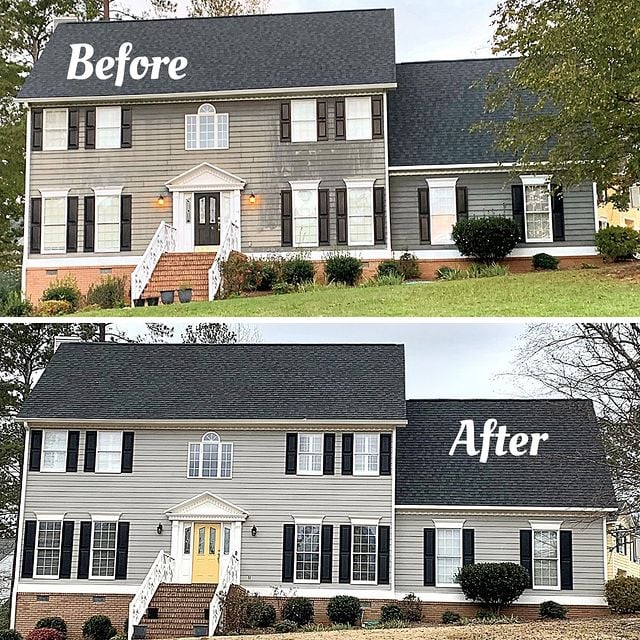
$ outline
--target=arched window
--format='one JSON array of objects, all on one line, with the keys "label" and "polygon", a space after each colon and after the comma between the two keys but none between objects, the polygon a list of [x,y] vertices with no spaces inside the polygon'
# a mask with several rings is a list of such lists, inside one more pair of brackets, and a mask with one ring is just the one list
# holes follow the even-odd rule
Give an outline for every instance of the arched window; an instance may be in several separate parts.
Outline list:
[{"label": "arched window", "polygon": [[227,479],[232,477],[233,444],[222,442],[218,434],[209,431],[202,438],[200,442],[190,442],[188,450],[188,478],[216,478]]},{"label": "arched window", "polygon": [[225,113],[218,113],[215,107],[209,103],[205,103],[199,107],[196,114],[187,114],[185,122],[185,149],[190,150],[213,149],[227,149],[229,146],[229,115]]}]

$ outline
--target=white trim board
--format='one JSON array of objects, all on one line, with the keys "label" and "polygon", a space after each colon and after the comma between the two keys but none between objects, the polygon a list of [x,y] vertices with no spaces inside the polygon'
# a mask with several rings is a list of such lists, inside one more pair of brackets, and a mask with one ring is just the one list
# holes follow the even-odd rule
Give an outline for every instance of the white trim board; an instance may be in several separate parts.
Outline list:
[{"label": "white trim board", "polygon": [[595,507],[538,507],[516,506],[500,506],[464,505],[460,506],[454,505],[395,505],[396,510],[405,512],[428,511],[437,512],[452,511],[456,512],[479,511],[502,511],[525,512],[560,513],[568,512],[573,513],[599,513],[616,512],[618,509],[614,507],[601,508]]},{"label": "white trim board", "polygon": [[143,256],[121,255],[123,256],[102,256],[43,258],[38,259],[32,258],[27,258],[22,265],[24,269],[44,268],[49,269],[63,268],[86,267],[108,268],[114,266],[131,266],[133,271]]},{"label": "white trim board", "polygon": [[42,580],[25,583],[16,582],[16,593],[29,593],[46,594],[50,593],[61,594],[120,595],[132,595],[136,594],[141,583],[125,585],[119,584],[113,584],[113,578],[101,578],[93,581],[83,580],[83,584],[66,584],[68,580],[50,581],[46,581]]}]

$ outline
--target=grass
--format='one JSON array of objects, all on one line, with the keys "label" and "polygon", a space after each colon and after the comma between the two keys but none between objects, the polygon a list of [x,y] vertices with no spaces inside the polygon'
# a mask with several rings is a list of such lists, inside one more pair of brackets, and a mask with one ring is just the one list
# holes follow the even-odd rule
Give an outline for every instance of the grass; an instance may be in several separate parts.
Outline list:
[{"label": "grass", "polygon": [[640,316],[640,267],[633,266],[633,270],[602,269],[531,273],[498,277],[445,282],[425,282],[396,286],[347,289],[327,287],[318,287],[306,292],[283,295],[228,299],[219,301],[143,308],[93,311],[76,314],[85,316],[148,317],[190,316],[195,317],[384,317],[607,317]]}]

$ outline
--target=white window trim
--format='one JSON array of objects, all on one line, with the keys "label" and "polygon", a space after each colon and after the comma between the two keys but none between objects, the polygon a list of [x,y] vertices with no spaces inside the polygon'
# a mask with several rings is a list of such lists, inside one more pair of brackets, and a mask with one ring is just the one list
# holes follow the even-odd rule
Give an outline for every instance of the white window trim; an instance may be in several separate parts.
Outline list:
[{"label": "white window trim", "polygon": [[41,228],[40,232],[41,240],[40,244],[41,248],[41,254],[50,255],[58,254],[59,255],[66,253],[66,248],[59,250],[45,250],[44,245],[45,224],[44,223],[46,212],[46,201],[52,199],[65,199],[65,237],[66,235],[66,229],[68,222],[68,197],[69,189],[65,190],[40,190],[42,202],[41,221]]},{"label": "white window trim", "polygon": [[[373,125],[372,102],[372,96],[353,96],[345,98],[345,137],[347,141],[365,141],[373,139]],[[354,100],[368,100],[368,111],[369,129],[370,135],[367,137],[350,137],[349,132],[350,110],[350,105],[352,105]]]},{"label": "white window trim", "polygon": [[[122,115],[122,108],[119,106],[111,106],[104,106],[96,107],[95,130],[95,149],[102,150],[121,149]],[[118,125],[119,133],[116,145],[103,146],[99,144],[99,135],[98,135],[100,127],[99,122],[99,114],[104,112],[106,110],[114,110],[118,108],[119,116],[119,127]],[[108,127],[112,129],[116,127]]]},{"label": "white window trim", "polygon": [[[219,113],[212,103],[204,103],[199,105],[195,113],[189,113],[185,114],[184,142],[184,149],[187,151],[209,151],[228,150],[230,147],[230,120],[229,113]],[[200,109],[207,105],[211,106],[215,112],[210,112],[202,115],[214,116],[214,147],[202,147],[200,144]],[[218,118],[221,116],[227,116],[227,142],[226,146],[218,145]],[[187,133],[188,127],[188,120],[191,116],[196,118],[196,138],[195,136],[196,147],[188,147],[188,137]]]},{"label": "white window trim", "polygon": [[[69,116],[67,108],[60,108],[53,107],[49,108],[43,109],[42,136],[42,151],[59,151],[68,150],[68,138]],[[65,138],[63,146],[57,147],[51,147],[46,145],[47,138],[46,134],[47,126],[46,128],[47,113],[53,111],[65,111]]]},{"label": "white window trim", "polygon": [[[59,579],[62,554],[62,542],[64,518],[64,515],[54,515],[36,514],[37,527],[36,532],[36,543],[33,572],[34,578],[45,580],[55,580]],[[58,563],[58,572],[54,575],[37,575],[38,559],[40,548],[38,542],[39,540],[40,526],[42,522],[60,522],[60,539]]]},{"label": "white window trim", "polygon": [[[294,551],[294,584],[320,584],[320,579],[322,556],[322,525],[324,518],[306,519],[294,518],[295,526],[295,541],[296,547]],[[297,546],[298,526],[317,526],[319,530],[318,572],[318,578],[315,580],[305,580],[297,578],[297,554],[298,556]]]},{"label": "white window trim", "polygon": [[[379,527],[380,517],[376,520],[372,519],[368,520],[351,519],[351,576],[350,574],[351,584],[366,585],[377,585],[378,577],[379,538]],[[376,546],[375,561],[374,565],[375,569],[375,577],[373,581],[355,580],[354,577],[354,554],[355,534],[354,529],[356,526],[363,527],[374,527],[376,532]]]},{"label": "white window trim", "polygon": [[[317,106],[317,98],[301,98],[297,99],[291,100],[290,115],[291,139],[291,143],[304,144],[310,144],[318,141],[317,132],[318,132],[317,113],[318,108]],[[314,137],[309,140],[299,140],[294,138],[294,122],[293,113],[294,109],[293,107],[294,103],[300,103],[303,102],[313,102],[314,106]]]},{"label": "white window trim", "polygon": [[[450,215],[457,216],[457,184],[459,180],[459,176],[452,178],[426,178],[425,180],[429,188],[429,203],[430,211],[433,211],[433,205],[432,200],[433,190],[438,188],[447,189],[453,189],[454,212]],[[430,238],[434,237],[432,224],[434,215],[430,215],[429,227]],[[435,243],[431,239],[431,244],[435,246],[446,246],[439,243]],[[450,244],[454,244],[452,240]]]},{"label": "white window trim", "polygon": [[[98,211],[97,198],[102,197],[121,197],[124,186],[119,187],[94,187],[93,189],[96,200],[95,209],[95,225],[96,235],[99,223],[98,218]],[[109,249],[99,248],[96,241],[94,244],[94,253],[114,253],[120,251],[120,246],[116,249]],[[120,214],[118,224],[120,230],[121,227],[121,211]],[[119,208],[121,210],[121,201]]]},{"label": "white window trim", "polygon": [[[380,468],[381,446],[381,434],[376,432],[356,432],[354,435],[354,439],[353,456],[354,460],[353,465],[353,475],[361,477],[363,476],[368,477],[375,477],[380,476]],[[364,470],[366,471],[356,471],[356,466],[355,461],[356,455],[371,455],[369,454],[356,454],[355,447],[355,441],[358,435],[371,436],[378,436],[378,470],[375,472]]]},{"label": "white window trim", "polygon": [[[540,590],[561,591],[560,543],[560,532],[562,521],[536,521],[529,521],[532,530],[531,555],[532,576],[531,577],[533,590]],[[535,532],[548,532],[556,532],[557,552],[557,585],[553,586],[545,585],[536,585],[535,580]]]},{"label": "white window trim", "polygon": [[[117,569],[117,554],[118,546],[117,541],[118,535],[119,521],[121,514],[117,515],[100,516],[92,514],[90,558],[89,571],[89,580],[108,581],[115,581],[115,577]],[[95,527],[96,522],[116,522],[115,544],[114,569],[113,576],[93,576],[94,549]]]},{"label": "white window trim", "polygon": [[[100,437],[100,433],[114,433],[114,431],[109,430],[103,430],[97,432],[96,437],[96,456],[95,473],[102,475],[121,475],[121,467],[116,471],[99,471],[98,468],[99,441]],[[122,465],[123,439],[124,435],[124,431],[115,431],[115,433],[120,433],[120,460]]]},{"label": "white window trim", "polygon": [[[374,196],[373,191],[376,179],[343,179],[347,189],[347,244],[350,246],[375,246],[375,231],[374,208]],[[367,189],[371,191],[371,213],[370,211],[372,225],[370,242],[354,244],[351,240],[351,232],[350,227],[351,215],[351,208],[349,205],[349,192],[356,189]]]},{"label": "white window trim", "polygon": [[[549,187],[551,180],[551,176],[547,175],[520,175],[523,186],[524,215],[525,243],[553,243],[553,221],[552,198],[551,190]],[[527,221],[527,200],[526,189],[530,186],[547,186],[548,196],[549,236],[543,239],[530,239]]]},{"label": "white window trim", "polygon": [[438,559],[439,555],[438,550],[438,529],[455,529],[460,531],[460,567],[462,567],[464,559],[463,540],[463,531],[466,520],[446,520],[434,519],[433,522],[436,530],[435,539],[435,543],[436,547],[435,552],[435,569],[436,587],[459,587],[459,584],[454,581],[446,583],[440,582],[438,580]]},{"label": "white window trim", "polygon": [[[68,445],[69,431],[60,429],[44,429],[42,436],[42,444],[41,457],[40,472],[45,473],[66,473],[66,461],[68,453]],[[65,432],[65,463],[62,469],[55,470],[47,469],[43,469],[44,457],[45,450],[44,446],[45,440],[45,434],[47,431],[52,432],[50,431]]]},{"label": "white window trim", "polygon": [[[234,448],[233,442],[227,442],[222,440],[217,433],[219,450],[217,470],[217,476],[202,476],[203,463],[204,437],[212,432],[207,432],[199,442],[189,442],[187,446],[187,462],[186,475],[187,479],[192,480],[204,479],[205,480],[231,480],[233,476]],[[221,477],[222,453],[222,445],[229,445],[231,448],[231,457],[230,476]],[[196,445],[199,446],[199,474],[196,476],[190,474],[190,450],[192,445]]]},{"label": "white window trim", "polygon": [[[289,181],[292,194],[292,242],[294,248],[306,248],[319,246],[319,192],[320,180],[312,181]],[[308,243],[296,243],[296,218],[295,197],[294,195],[296,191],[315,191],[316,220],[315,229],[315,240]]]},{"label": "white window trim", "polygon": [[[315,432],[298,432],[297,436],[296,465],[296,475],[303,476],[323,476],[323,456],[324,440],[322,432],[319,434]],[[301,440],[300,436],[311,436],[320,438],[321,450],[319,454],[303,454],[306,455],[320,455],[321,461],[320,470],[318,471],[311,470],[307,471],[300,471],[300,457],[301,453],[300,448],[300,444]],[[311,524],[307,520],[306,524]]]}]

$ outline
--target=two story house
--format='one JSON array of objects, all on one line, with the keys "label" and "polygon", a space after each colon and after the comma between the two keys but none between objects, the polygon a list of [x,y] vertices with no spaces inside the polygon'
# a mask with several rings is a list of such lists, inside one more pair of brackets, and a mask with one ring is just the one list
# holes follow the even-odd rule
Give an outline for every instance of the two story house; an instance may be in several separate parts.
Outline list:
[{"label": "two story house", "polygon": [[425,277],[447,261],[461,259],[451,237],[452,226],[463,217],[483,215],[514,216],[525,242],[514,252],[514,260],[530,262],[531,255],[544,251],[579,262],[594,254],[595,202],[592,184],[563,192],[550,176],[519,175],[511,159],[497,154],[490,136],[471,130],[484,116],[485,76],[490,72],[507,73],[516,61],[503,59],[405,64],[396,65],[394,14],[391,9],[233,17],[59,24],[18,96],[28,109],[27,169],[23,289],[34,302],[53,279],[72,274],[83,290],[107,274],[131,280],[131,298],[140,299],[189,281],[196,299],[213,299],[221,285],[220,265],[234,250],[253,257],[303,252],[319,263],[336,247],[364,259],[369,272],[382,260],[409,250],[418,257]]},{"label": "two story house", "polygon": [[454,578],[459,568],[469,563],[511,561],[527,567],[532,582],[513,610],[520,616],[536,616],[538,603],[551,599],[570,606],[572,615],[593,615],[607,611],[603,595],[607,566],[606,519],[617,508],[592,405],[585,401],[468,401],[406,400],[403,346],[394,345],[134,345],[68,343],[59,348],[20,412],[27,432],[19,525],[17,578],[12,601],[12,622],[25,633],[44,615],[63,615],[75,640],[87,616],[106,613],[121,632],[145,631],[148,639],[215,633],[220,621],[222,597],[233,584],[265,597],[301,595],[314,600],[317,621],[326,620],[326,599],[342,593],[360,597],[367,612],[376,616],[382,604],[415,592],[423,601],[423,619],[436,621],[447,608],[474,614]]}]

